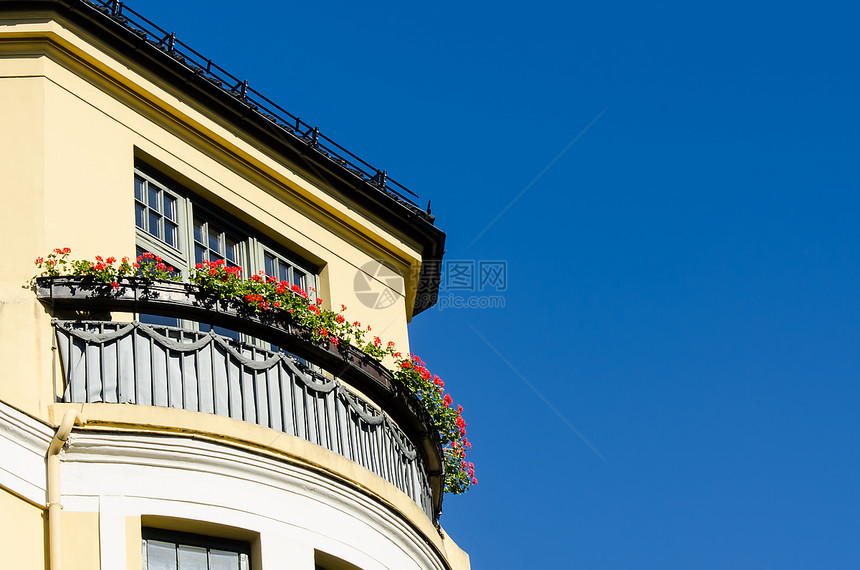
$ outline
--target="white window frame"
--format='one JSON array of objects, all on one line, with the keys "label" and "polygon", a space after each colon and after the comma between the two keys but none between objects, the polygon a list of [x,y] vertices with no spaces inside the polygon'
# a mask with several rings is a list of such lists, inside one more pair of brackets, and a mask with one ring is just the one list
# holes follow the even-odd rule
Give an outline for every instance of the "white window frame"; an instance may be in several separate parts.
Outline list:
[{"label": "white window frame", "polygon": [[[147,228],[141,228],[137,223],[137,216],[135,217],[136,235],[136,243],[138,248],[158,254],[170,265],[181,271],[183,275],[187,275],[188,265],[184,253],[187,249],[188,233],[186,226],[187,214],[187,199],[160,180],[138,169],[135,169],[135,185],[138,178],[143,181],[143,196],[147,197],[150,185],[154,185],[162,192],[175,199],[178,226],[177,235],[178,244],[174,247],[158,237],[151,234]],[[135,196],[135,207],[138,208],[139,200]],[[147,222],[146,214],[143,222]]]}]

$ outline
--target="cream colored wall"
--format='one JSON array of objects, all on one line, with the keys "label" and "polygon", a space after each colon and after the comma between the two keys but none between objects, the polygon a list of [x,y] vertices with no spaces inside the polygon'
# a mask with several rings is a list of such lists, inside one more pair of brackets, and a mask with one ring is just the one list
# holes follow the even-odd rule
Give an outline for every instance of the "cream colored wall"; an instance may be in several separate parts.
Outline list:
[{"label": "cream colored wall", "polygon": [[125,551],[128,570],[138,570],[142,568],[142,552],[140,547],[142,539],[141,526],[141,519],[139,515],[136,516],[124,516],[125,523],[124,527],[125,535]]},{"label": "cream colored wall", "polygon": [[12,494],[0,487],[0,554],[0,565],[4,568],[37,569],[44,568],[47,555],[45,543],[45,523],[43,519],[43,510]]},{"label": "cream colored wall", "polygon": [[2,247],[3,270],[0,274],[0,358],[5,365],[0,385],[0,395],[6,401],[33,414],[44,414],[47,406],[53,401],[51,381],[51,335],[44,310],[29,287],[29,281],[35,270],[33,260],[46,249],[45,231],[46,200],[44,195],[46,163],[45,102],[45,80],[27,75],[44,68],[38,59],[7,61],[0,59],[0,67],[6,68],[7,77],[0,77],[0,124],[4,125],[0,143],[0,191],[6,207],[0,208],[0,243]]},{"label": "cream colored wall", "polygon": [[99,543],[99,512],[78,512],[64,511],[61,518],[62,546],[62,570],[92,570],[100,568]]}]

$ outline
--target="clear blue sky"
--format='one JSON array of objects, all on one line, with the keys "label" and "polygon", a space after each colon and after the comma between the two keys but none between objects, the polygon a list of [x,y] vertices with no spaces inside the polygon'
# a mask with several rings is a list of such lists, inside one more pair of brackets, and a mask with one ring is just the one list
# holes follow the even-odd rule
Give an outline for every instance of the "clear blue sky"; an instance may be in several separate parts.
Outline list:
[{"label": "clear blue sky", "polygon": [[[448,233],[448,259],[505,260],[509,272],[504,309],[430,309],[412,323],[412,346],[444,379],[465,410],[480,482],[468,495],[446,498],[442,523],[471,556],[474,570],[547,568],[668,569],[860,568],[860,198],[860,89],[857,3],[729,2],[459,2],[411,3],[138,1],[129,3],[287,108],[432,201],[438,225]],[[474,242],[474,238],[522,192],[518,200]]]}]

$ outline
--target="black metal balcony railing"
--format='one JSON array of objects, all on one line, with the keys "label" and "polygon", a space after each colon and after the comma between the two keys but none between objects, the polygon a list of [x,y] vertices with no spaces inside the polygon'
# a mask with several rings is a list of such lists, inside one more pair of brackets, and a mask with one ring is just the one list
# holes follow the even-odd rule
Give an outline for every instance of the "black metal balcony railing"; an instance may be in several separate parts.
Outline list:
[{"label": "black metal balcony railing", "polygon": [[[55,277],[37,279],[37,296],[52,312],[61,376],[55,379],[63,388],[63,401],[77,403],[125,403],[170,407],[225,416],[279,430],[324,447],[362,465],[401,489],[435,521],[441,511],[443,477],[441,447],[430,417],[415,396],[397,384],[389,371],[355,347],[321,345],[309,340],[308,333],[286,316],[249,314],[241,303],[217,299],[195,285],[134,279],[123,280],[118,290],[89,278]],[[158,314],[230,328],[271,343],[325,370],[331,377],[319,375],[291,356],[213,334],[180,328],[108,321],[110,311]]]},{"label": "black metal balcony railing", "polygon": [[432,501],[426,470],[414,446],[388,417],[371,407],[337,380],[326,378],[306,368],[289,356],[223,338],[215,334],[137,323],[121,323],[97,321],[63,321],[54,319],[54,326],[64,389],[63,401],[70,403],[125,403],[176,408],[224,416],[257,424],[301,438],[340,454],[386,479],[412,498],[429,516],[433,516]]},{"label": "black metal balcony railing", "polygon": [[376,168],[320,132],[319,128],[310,125],[249,86],[248,81],[240,79],[216,64],[177,38],[175,33],[168,32],[122,2],[115,0],[80,0],[81,4],[121,25],[189,70],[191,74],[199,75],[231,97],[247,106],[249,113],[255,114],[264,119],[283,136],[318,152],[339,167],[349,172],[422,217],[431,219],[429,201],[425,211],[412,200],[419,196],[387,175],[387,171]]}]

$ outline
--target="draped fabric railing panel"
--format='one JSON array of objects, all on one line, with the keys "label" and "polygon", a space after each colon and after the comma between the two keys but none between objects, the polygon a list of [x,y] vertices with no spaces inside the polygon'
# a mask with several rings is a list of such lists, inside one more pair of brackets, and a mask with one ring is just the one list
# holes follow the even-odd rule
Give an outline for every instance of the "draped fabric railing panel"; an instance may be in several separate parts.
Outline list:
[{"label": "draped fabric railing panel", "polygon": [[396,486],[408,495],[433,519],[431,495],[426,469],[415,447],[391,420],[334,379],[327,378],[311,370],[289,355],[270,351],[214,334],[135,322],[67,321],[53,320],[64,390],[63,401],[73,403],[125,403],[177,408],[230,417],[278,430],[322,446],[360,464]]}]

